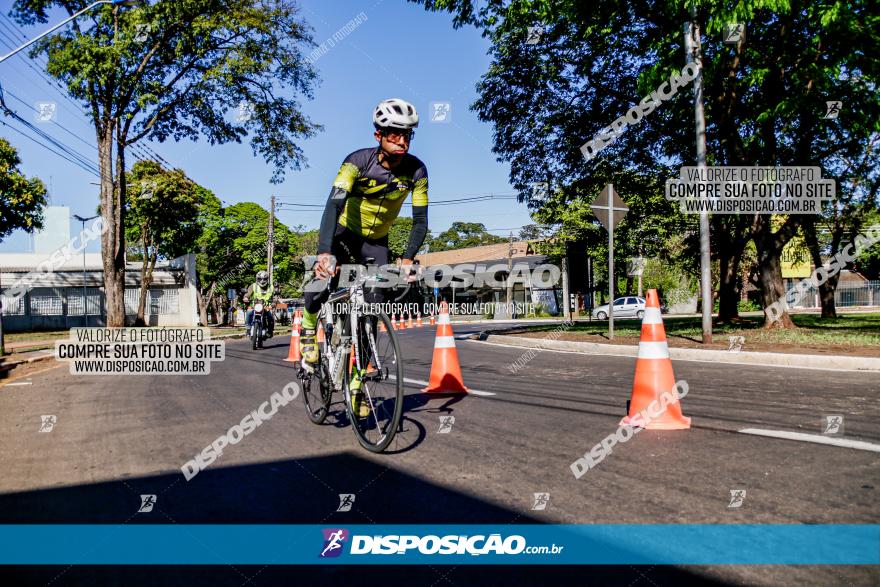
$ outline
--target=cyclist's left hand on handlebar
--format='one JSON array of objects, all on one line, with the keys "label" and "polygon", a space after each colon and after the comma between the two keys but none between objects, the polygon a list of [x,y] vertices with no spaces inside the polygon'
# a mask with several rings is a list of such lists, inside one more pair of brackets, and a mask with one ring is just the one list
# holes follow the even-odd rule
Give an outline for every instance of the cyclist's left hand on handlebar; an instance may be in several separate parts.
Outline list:
[{"label": "cyclist's left hand on handlebar", "polygon": [[411,259],[398,259],[397,265],[401,270],[401,275],[405,275],[408,283],[411,283],[416,281],[418,277],[416,271],[416,267]]},{"label": "cyclist's left hand on handlebar", "polygon": [[317,261],[314,268],[315,273],[318,279],[327,279],[333,276],[338,271],[338,267],[336,267],[336,258],[332,255],[328,253],[323,253],[318,255]]}]

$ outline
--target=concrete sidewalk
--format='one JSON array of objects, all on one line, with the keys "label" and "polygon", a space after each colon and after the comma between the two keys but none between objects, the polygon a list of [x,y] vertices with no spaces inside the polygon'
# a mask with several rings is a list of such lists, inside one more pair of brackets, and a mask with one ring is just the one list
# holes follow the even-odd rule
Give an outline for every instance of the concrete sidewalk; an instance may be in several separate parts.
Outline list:
[{"label": "concrete sidewalk", "polygon": [[[834,370],[880,372],[880,358],[826,355],[817,355],[762,352],[735,352],[716,350],[669,348],[670,358],[674,360],[699,361],[703,362]],[[498,345],[588,354],[637,357],[639,349],[638,345],[621,345],[585,342],[550,340],[506,335],[502,331],[483,331],[470,337],[475,340]]]}]

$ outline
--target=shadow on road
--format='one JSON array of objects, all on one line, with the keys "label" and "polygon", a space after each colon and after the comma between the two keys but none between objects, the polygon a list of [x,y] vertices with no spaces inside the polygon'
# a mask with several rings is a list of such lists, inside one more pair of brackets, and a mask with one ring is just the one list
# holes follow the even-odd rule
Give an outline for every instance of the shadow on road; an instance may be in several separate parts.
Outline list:
[{"label": "shadow on road", "polygon": [[[179,472],[91,484],[20,492],[0,495],[0,524],[108,524],[108,534],[118,524],[320,524],[343,527],[347,524],[497,524],[500,532],[508,524],[536,524],[542,521],[471,495],[467,495],[356,455],[345,452],[321,457],[226,467],[215,465],[186,482]],[[47,583],[57,580],[58,584],[191,585],[289,584],[294,576],[296,585],[352,577],[367,585],[378,579],[384,584],[433,585],[597,584],[632,585],[642,580],[653,585],[676,585],[706,581],[686,570],[668,567],[455,566],[381,567],[324,567],[316,564],[320,544],[290,544],[290,548],[315,550],[316,565],[303,567],[279,566],[273,567],[229,565],[140,567],[136,566],[0,567],[0,577],[15,578],[14,584]],[[337,512],[341,493],[355,493],[356,499],[350,512]],[[150,513],[138,513],[143,493],[158,496]],[[71,545],[72,550],[87,545]]]}]

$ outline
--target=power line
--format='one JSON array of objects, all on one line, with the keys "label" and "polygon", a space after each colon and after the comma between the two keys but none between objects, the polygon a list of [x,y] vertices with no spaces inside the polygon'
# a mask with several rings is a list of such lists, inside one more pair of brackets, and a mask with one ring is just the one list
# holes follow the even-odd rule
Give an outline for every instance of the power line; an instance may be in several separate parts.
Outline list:
[{"label": "power line", "polygon": [[[59,93],[62,97],[76,108],[77,112],[89,118],[91,114],[71,98],[60,82],[33,66],[32,62],[43,68],[47,67],[49,61],[43,62],[21,53],[17,55],[25,64]],[[15,48],[18,44],[15,38],[16,32],[22,39],[27,40],[26,36],[18,28],[5,14],[0,14],[0,25],[4,29],[0,29],[1,41],[11,49]],[[144,144],[129,145],[136,159],[149,159],[172,168],[174,166],[148,145]],[[6,34],[6,31],[11,31],[11,36]]]},{"label": "power line", "polygon": [[[72,136],[93,149],[97,152],[97,146],[87,141],[80,136],[54,120],[51,121],[51,122]],[[30,104],[26,102],[9,90],[4,90],[4,92],[23,105],[29,108],[35,112],[40,112]]]},{"label": "power line", "polygon": [[[428,207],[445,206],[458,204],[475,203],[481,203],[493,200],[509,200],[516,199],[517,195],[487,195],[483,196],[479,196],[441,200],[431,200]],[[325,204],[314,204],[283,202],[278,202],[276,206],[297,209],[303,209],[300,211],[321,210],[325,209]],[[404,206],[412,207],[412,202],[405,202]]]},{"label": "power line", "polygon": [[49,151],[70,162],[82,168],[86,171],[100,177],[99,173],[92,169],[87,167],[77,160],[70,158],[64,154],[55,150],[41,142],[28,135],[22,131],[10,125],[1,119],[0,120],[0,124],[1,124],[18,133]]}]

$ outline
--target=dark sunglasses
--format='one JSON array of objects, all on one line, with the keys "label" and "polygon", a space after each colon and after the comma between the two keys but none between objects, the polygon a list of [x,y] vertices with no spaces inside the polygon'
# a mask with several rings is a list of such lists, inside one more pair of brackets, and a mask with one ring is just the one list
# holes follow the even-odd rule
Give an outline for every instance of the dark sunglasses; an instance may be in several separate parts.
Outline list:
[{"label": "dark sunglasses", "polygon": [[405,130],[393,129],[389,129],[381,131],[382,135],[383,136],[390,139],[401,138],[411,141],[414,136],[414,130],[412,129]]}]

